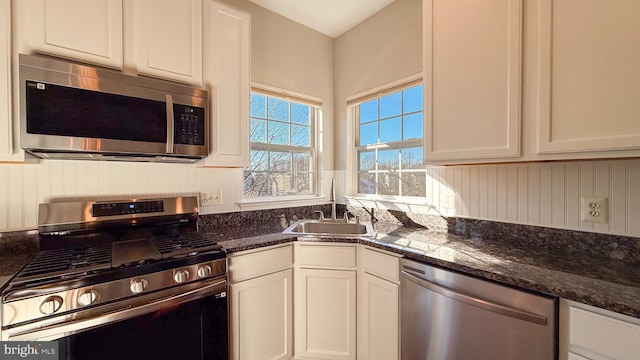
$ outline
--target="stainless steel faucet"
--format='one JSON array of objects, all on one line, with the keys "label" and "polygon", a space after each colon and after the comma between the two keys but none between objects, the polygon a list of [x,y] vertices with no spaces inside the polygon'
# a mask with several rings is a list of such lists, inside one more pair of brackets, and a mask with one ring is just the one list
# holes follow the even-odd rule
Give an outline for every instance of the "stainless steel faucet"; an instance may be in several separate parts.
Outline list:
[{"label": "stainless steel faucet", "polygon": [[337,220],[336,211],[335,189],[335,180],[333,177],[331,180],[330,198],[331,204],[331,218],[332,222]]}]

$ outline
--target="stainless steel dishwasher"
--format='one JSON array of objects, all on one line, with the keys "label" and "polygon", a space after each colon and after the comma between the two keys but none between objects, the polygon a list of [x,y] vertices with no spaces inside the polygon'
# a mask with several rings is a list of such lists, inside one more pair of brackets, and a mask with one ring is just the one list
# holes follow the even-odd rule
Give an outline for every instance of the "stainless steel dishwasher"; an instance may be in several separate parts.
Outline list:
[{"label": "stainless steel dishwasher", "polygon": [[541,296],[499,285],[402,258],[401,289],[401,359],[406,360],[539,360],[557,359],[557,302],[554,298]]}]

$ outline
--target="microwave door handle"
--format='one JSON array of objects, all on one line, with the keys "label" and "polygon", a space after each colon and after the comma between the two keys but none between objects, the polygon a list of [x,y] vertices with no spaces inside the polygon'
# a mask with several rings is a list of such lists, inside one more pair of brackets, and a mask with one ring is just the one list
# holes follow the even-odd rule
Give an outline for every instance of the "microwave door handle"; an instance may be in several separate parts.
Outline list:
[{"label": "microwave door handle", "polygon": [[172,96],[170,94],[166,94],[166,102],[167,124],[166,152],[168,154],[174,154],[174,126],[175,128],[174,119],[174,112]]}]

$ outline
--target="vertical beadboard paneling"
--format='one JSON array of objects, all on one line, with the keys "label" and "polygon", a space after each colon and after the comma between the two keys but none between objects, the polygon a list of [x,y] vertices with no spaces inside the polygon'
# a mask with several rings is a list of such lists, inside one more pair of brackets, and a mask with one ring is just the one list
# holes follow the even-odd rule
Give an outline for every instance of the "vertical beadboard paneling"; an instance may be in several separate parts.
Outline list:
[{"label": "vertical beadboard paneling", "polygon": [[[580,191],[581,197],[590,196],[595,196],[595,189],[594,185],[595,177],[594,178],[595,170],[595,166],[593,162],[585,162],[580,164]],[[593,223],[585,222],[581,222],[581,228],[585,230],[593,230],[595,227]]]},{"label": "vertical beadboard paneling", "polygon": [[493,165],[487,166],[488,176],[488,203],[487,201],[488,209],[488,219],[497,219],[498,210],[497,209],[497,166]]},{"label": "vertical beadboard paneling", "polygon": [[10,167],[7,175],[8,179],[7,185],[10,190],[8,193],[8,227],[11,229],[18,229],[22,228],[23,220],[23,210],[25,205],[22,200],[24,185],[22,168],[14,167]]},{"label": "vertical beadboard paneling", "polygon": [[609,217],[610,228],[613,233],[623,233],[627,231],[627,220],[626,216],[628,192],[628,161],[612,161],[611,164],[610,180]]},{"label": "vertical beadboard paneling", "polygon": [[497,220],[503,221],[507,221],[507,204],[508,200],[507,187],[507,165],[498,165],[496,171],[497,182],[496,187],[497,194],[496,195]]},{"label": "vertical beadboard paneling", "polygon": [[566,211],[565,186],[566,182],[565,165],[564,163],[554,163],[552,166],[552,183],[553,181],[552,190],[553,190],[552,197],[552,205],[553,209],[552,216],[552,225],[556,227],[563,227],[566,223]]},{"label": "vertical beadboard paneling", "polygon": [[506,219],[507,221],[514,222],[518,220],[518,197],[519,193],[518,188],[518,173],[519,165],[514,165],[512,166],[507,166],[507,176],[506,180],[507,184],[506,189],[507,190],[506,197],[507,202],[506,207],[507,214]]},{"label": "vertical beadboard paneling", "polygon": [[629,160],[629,175],[628,179],[629,193],[626,213],[628,228],[628,233],[635,236],[640,236],[640,159]]},{"label": "vertical beadboard paneling", "polygon": [[9,194],[11,190],[10,186],[8,186],[9,181],[8,178],[9,166],[2,166],[0,163],[0,184],[6,184],[4,188],[0,189],[0,229],[8,229],[8,225],[9,221],[8,217],[9,215]]},{"label": "vertical beadboard paneling", "polygon": [[[595,163],[595,195],[597,196],[608,197],[611,202],[610,189],[611,161],[599,161]],[[611,221],[607,224],[595,224],[595,229],[599,232],[608,232],[610,229]],[[609,208],[611,209],[611,205]]]},{"label": "vertical beadboard paneling", "polygon": [[566,164],[565,191],[566,217],[566,227],[574,229],[579,229],[581,220],[580,219],[581,193],[580,195],[580,164],[573,162]]},{"label": "vertical beadboard paneling", "polygon": [[23,189],[22,200],[23,206],[22,223],[20,228],[25,228],[29,224],[37,224],[37,205],[39,202],[37,188],[37,183],[38,165],[28,165],[23,167],[23,172],[22,176],[23,180]]},{"label": "vertical beadboard paneling", "polygon": [[528,223],[536,224],[540,224],[540,215],[541,211],[540,206],[541,193],[540,182],[540,164],[531,164],[529,167],[529,202],[528,206],[529,210],[529,218]]},{"label": "vertical beadboard paneling", "polygon": [[551,164],[544,163],[540,165],[540,223],[544,226],[552,226],[553,212],[553,178],[552,180],[553,173]]},{"label": "vertical beadboard paneling", "polygon": [[518,189],[517,202],[518,207],[517,210],[517,222],[521,223],[525,223],[528,221],[529,203],[529,164],[522,164],[517,166],[517,191]]},{"label": "vertical beadboard paneling", "polygon": [[468,190],[468,197],[464,200],[468,202],[469,216],[474,217],[479,217],[479,185],[480,185],[478,180],[479,176],[479,167],[470,167],[465,173],[464,180],[465,186]]},{"label": "vertical beadboard paneling", "polygon": [[478,177],[476,182],[478,183],[478,203],[479,210],[478,217],[484,219],[488,218],[488,168],[485,166],[481,167],[478,167]]}]

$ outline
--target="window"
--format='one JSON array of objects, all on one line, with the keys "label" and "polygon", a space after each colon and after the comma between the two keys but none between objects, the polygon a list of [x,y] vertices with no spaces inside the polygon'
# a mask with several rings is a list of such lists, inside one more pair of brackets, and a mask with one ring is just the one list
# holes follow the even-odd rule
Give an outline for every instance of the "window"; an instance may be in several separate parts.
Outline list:
[{"label": "window", "polygon": [[316,129],[321,105],[302,99],[283,98],[280,94],[275,94],[254,89],[251,94],[250,113],[251,117],[250,132],[251,149],[250,158],[251,163],[244,173],[244,194],[246,198],[271,196],[316,195],[317,162],[316,157]]},{"label": "window", "polygon": [[357,192],[361,194],[370,194],[396,196],[426,196],[426,172],[423,162],[423,87],[420,81],[414,81],[384,94],[366,97],[352,101],[354,118],[356,118]]}]

